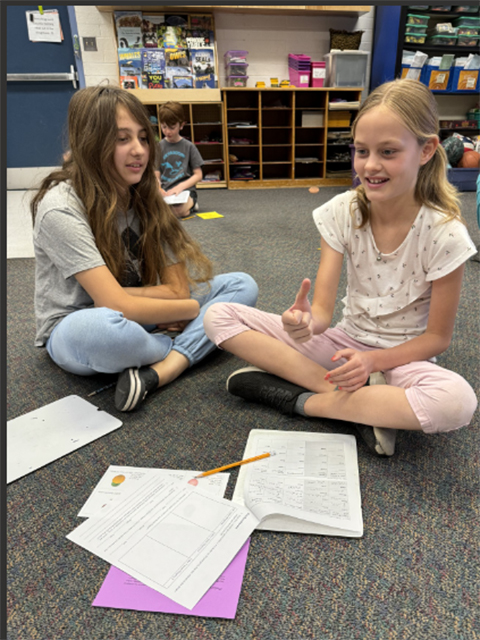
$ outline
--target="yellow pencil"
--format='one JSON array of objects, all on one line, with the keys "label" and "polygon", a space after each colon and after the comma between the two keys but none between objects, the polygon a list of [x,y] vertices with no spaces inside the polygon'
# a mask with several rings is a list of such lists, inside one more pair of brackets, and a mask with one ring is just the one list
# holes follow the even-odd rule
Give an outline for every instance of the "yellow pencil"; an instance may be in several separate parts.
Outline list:
[{"label": "yellow pencil", "polygon": [[251,462],[259,460],[270,456],[272,453],[265,453],[260,455],[247,459],[242,460],[234,463],[217,468],[210,470],[204,472],[194,477],[199,478],[211,475],[233,467],[242,465]]}]

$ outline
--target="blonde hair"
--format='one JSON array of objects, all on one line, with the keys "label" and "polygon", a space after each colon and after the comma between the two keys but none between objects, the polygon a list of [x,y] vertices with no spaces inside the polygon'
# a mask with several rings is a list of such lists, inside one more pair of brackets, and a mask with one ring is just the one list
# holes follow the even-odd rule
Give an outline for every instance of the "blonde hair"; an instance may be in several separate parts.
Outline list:
[{"label": "blonde hair", "polygon": [[[48,190],[63,181],[69,181],[82,202],[98,248],[110,270],[117,280],[121,281],[126,269],[125,248],[118,229],[117,214],[132,207],[138,216],[141,232],[139,244],[142,285],[155,285],[161,280],[167,266],[163,245],[167,243],[180,262],[186,263],[190,284],[207,281],[212,277],[213,269],[210,261],[202,252],[199,246],[186,232],[160,194],[157,180],[154,173],[155,145],[154,134],[144,106],[131,92],[112,86],[96,86],[83,89],[75,93],[70,101],[68,117],[69,151],[65,154],[62,169],[53,172],[44,179],[31,205],[32,216],[34,220],[38,206]],[[145,131],[150,151],[146,168],[138,184],[131,186],[127,193],[122,190],[114,163],[114,156],[117,140],[117,108],[122,105]]]},{"label": "blonde hair", "polygon": [[[400,119],[404,125],[416,138],[420,147],[438,134],[439,128],[437,104],[433,93],[423,84],[418,81],[409,79],[399,79],[380,85],[370,94],[361,107],[352,125],[352,134],[354,138],[357,125],[362,116],[370,110],[380,106],[386,107]],[[445,221],[457,219],[463,222],[457,190],[447,179],[448,160],[443,147],[439,144],[432,158],[419,169],[414,195],[417,202],[437,210],[445,216]],[[356,188],[356,196],[353,200],[353,204],[358,206],[362,220],[359,227],[366,225],[370,215],[369,202],[362,184]]]}]

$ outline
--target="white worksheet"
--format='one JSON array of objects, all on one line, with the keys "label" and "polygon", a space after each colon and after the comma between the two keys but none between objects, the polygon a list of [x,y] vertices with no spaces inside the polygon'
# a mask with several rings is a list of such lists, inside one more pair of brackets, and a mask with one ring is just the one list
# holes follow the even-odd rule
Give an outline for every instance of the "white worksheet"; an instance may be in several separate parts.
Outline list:
[{"label": "white worksheet", "polygon": [[199,488],[157,475],[146,482],[131,495],[113,505],[104,515],[90,517],[66,537],[72,541],[188,609],[192,609],[238,553],[258,523],[257,519],[244,507],[210,494]]},{"label": "white worksheet", "polygon": [[7,422],[7,484],[67,454],[122,426],[122,422],[79,396],[70,395]]},{"label": "white worksheet", "polygon": [[169,196],[165,196],[164,199],[165,202],[170,205],[175,204],[182,204],[187,202],[190,195],[190,193],[188,190],[184,190],[178,194],[176,194]]},{"label": "white worksheet", "polygon": [[355,437],[350,435],[300,432],[285,432],[266,430],[251,430],[244,454],[245,459],[268,451],[276,454],[270,457],[241,467],[232,500],[244,505],[260,520],[259,529],[357,537],[363,536],[363,523],[361,509],[361,500]]},{"label": "white worksheet", "polygon": [[[152,477],[159,476],[185,483],[191,482],[202,471],[146,468],[110,465],[78,514],[79,517],[89,517],[103,514],[117,502],[132,494],[147,480]],[[218,473],[202,478],[198,478],[194,484],[208,492],[221,497],[224,495],[230,474],[226,473]]]}]

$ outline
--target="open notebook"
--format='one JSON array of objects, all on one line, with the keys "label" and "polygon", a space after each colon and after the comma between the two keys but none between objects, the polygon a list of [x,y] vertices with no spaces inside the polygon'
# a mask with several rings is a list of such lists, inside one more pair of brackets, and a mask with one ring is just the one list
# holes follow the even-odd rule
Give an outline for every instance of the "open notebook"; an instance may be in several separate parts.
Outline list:
[{"label": "open notebook", "polygon": [[355,436],[350,435],[266,430],[251,430],[244,454],[244,459],[267,452],[275,453],[270,457],[241,467],[232,500],[245,506],[262,520],[256,529],[351,537],[361,537],[363,533],[359,476]]}]

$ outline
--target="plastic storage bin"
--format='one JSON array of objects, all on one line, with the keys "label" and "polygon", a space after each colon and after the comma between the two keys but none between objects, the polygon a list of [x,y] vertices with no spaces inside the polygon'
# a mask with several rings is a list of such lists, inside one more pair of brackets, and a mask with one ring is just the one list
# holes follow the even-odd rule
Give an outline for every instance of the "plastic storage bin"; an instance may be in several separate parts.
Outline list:
[{"label": "plastic storage bin", "polygon": [[448,179],[450,183],[456,186],[459,191],[476,191],[476,182],[479,174],[478,169],[462,168],[452,168],[448,170]]},{"label": "plastic storage bin", "polygon": [[449,84],[452,68],[445,70],[439,70],[439,64],[429,64],[425,67],[420,80],[431,90],[440,92],[449,90]]},{"label": "plastic storage bin", "polygon": [[407,28],[408,30],[408,25],[423,25],[427,26],[428,25],[429,17],[428,15],[412,14],[407,14]]},{"label": "plastic storage bin", "polygon": [[428,44],[437,45],[443,47],[455,46],[457,42],[457,36],[452,34],[444,34],[442,35],[435,35],[431,36],[428,40]]},{"label": "plastic storage bin", "polygon": [[310,87],[311,69],[311,58],[302,54],[289,54],[288,58],[289,80],[292,85],[298,87]]},{"label": "plastic storage bin", "polygon": [[427,26],[425,25],[408,25],[407,32],[411,34],[418,34],[423,35],[421,34],[426,34]]},{"label": "plastic storage bin", "polygon": [[250,76],[228,76],[227,79],[227,87],[246,87],[247,85],[248,77]]},{"label": "plastic storage bin", "polygon": [[480,28],[480,17],[466,16],[460,16],[462,17],[454,18],[453,25],[458,28],[466,27],[475,28]]},{"label": "plastic storage bin", "polygon": [[424,44],[426,39],[426,35],[424,32],[423,34],[419,33],[406,32],[405,35],[404,39],[405,43],[416,44]]},{"label": "plastic storage bin", "polygon": [[246,56],[248,55],[248,51],[244,50],[228,50],[224,55],[224,59],[225,65],[232,63],[246,63],[247,61]]},{"label": "plastic storage bin", "polygon": [[477,69],[466,70],[461,66],[454,66],[451,70],[451,80],[449,86],[449,91],[454,92],[471,92],[473,93],[477,91],[479,86],[479,70]]},{"label": "plastic storage bin", "polygon": [[311,87],[323,87],[325,82],[326,74],[326,62],[316,62],[312,61],[311,66]]},{"label": "plastic storage bin", "polygon": [[461,34],[463,35],[458,35],[457,40],[457,46],[464,46],[473,48],[479,46],[480,42],[480,35],[473,35]]},{"label": "plastic storage bin", "polygon": [[234,64],[230,63],[225,66],[226,74],[228,76],[246,76],[248,72],[248,64],[244,63],[236,63]]},{"label": "plastic storage bin", "polygon": [[462,13],[473,14],[478,13],[478,5],[476,6],[463,6],[457,5],[452,7],[452,11],[456,12],[457,13]]},{"label": "plastic storage bin", "polygon": [[326,85],[332,87],[343,87],[362,88],[366,86],[367,69],[369,53],[361,51],[332,51],[325,55],[327,71],[326,76],[327,80]]}]

